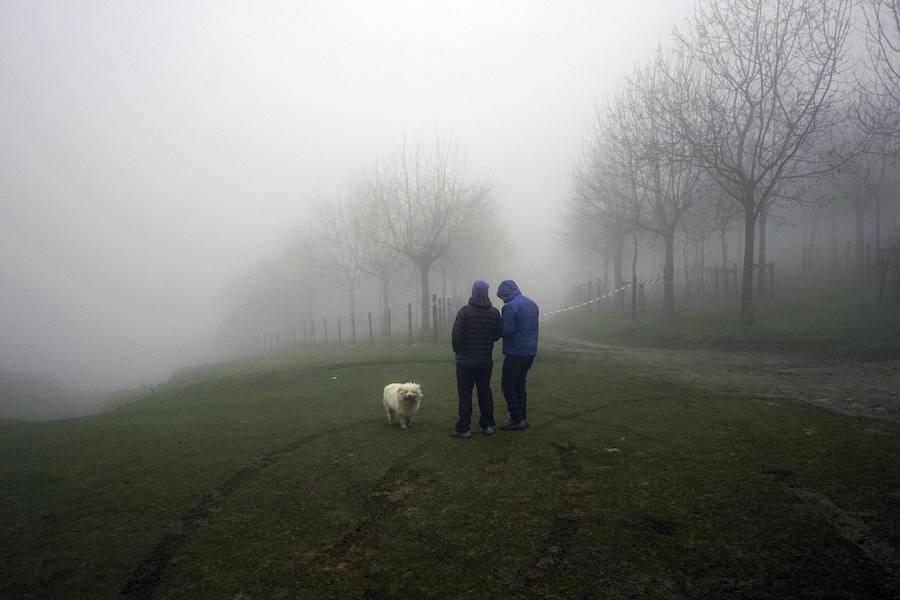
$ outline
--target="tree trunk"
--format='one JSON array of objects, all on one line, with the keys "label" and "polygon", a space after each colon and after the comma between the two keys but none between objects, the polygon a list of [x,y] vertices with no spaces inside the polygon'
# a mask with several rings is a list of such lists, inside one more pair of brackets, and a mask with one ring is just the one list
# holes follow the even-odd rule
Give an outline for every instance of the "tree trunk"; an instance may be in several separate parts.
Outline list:
[{"label": "tree trunk", "polygon": [[382,313],[382,328],[386,327],[389,318],[390,302],[390,286],[391,276],[384,276],[380,278]]},{"label": "tree trunk", "polygon": [[833,274],[838,270],[838,233],[837,218],[832,218],[832,240],[831,247],[832,245],[831,268]]},{"label": "tree trunk", "polygon": [[759,212],[759,229],[758,233],[759,237],[758,251],[759,259],[758,258],[759,266],[758,293],[760,298],[766,297],[766,235],[767,213],[767,209],[764,205]]},{"label": "tree trunk", "polygon": [[355,287],[349,291],[350,311],[351,340],[355,345],[356,341],[356,325],[355,321],[356,309],[356,300]]},{"label": "tree trunk", "polygon": [[743,266],[740,314],[740,324],[749,325],[754,324],[753,305],[754,254],[755,227],[756,221],[754,212],[755,204],[751,196],[743,201],[745,221]]},{"label": "tree trunk", "polygon": [[855,260],[857,273],[855,274],[859,277],[864,277],[865,273],[865,260],[864,237],[864,222],[865,206],[855,206],[854,209],[856,220]]},{"label": "tree trunk", "polygon": [[638,247],[637,234],[633,232],[633,239],[634,245],[632,263],[632,287],[631,310],[631,319],[633,324],[636,324],[638,319],[637,312],[637,296],[639,289],[637,278],[636,268],[638,253]]},{"label": "tree trunk", "polygon": [[674,227],[667,229],[664,236],[665,254],[665,261],[663,271],[663,284],[664,288],[663,299],[663,315],[674,315],[674,240],[675,232]]},{"label": "tree trunk", "polygon": [[430,317],[429,268],[430,265],[420,265],[421,298],[421,338],[423,341],[427,339],[427,335],[430,330]]},{"label": "tree trunk", "polygon": [[600,292],[600,295],[609,291],[609,278],[608,280],[609,272],[609,267],[610,261],[606,258],[603,263],[603,288]]},{"label": "tree trunk", "polygon": [[729,287],[727,270],[728,260],[727,228],[722,228],[720,231],[720,236],[722,256],[722,264],[725,271],[724,286],[724,291],[725,295],[729,295]]},{"label": "tree trunk", "polygon": [[881,220],[880,216],[882,207],[877,204],[873,211],[874,215],[874,245],[876,257],[880,255],[881,246],[880,237]]},{"label": "tree trunk", "polygon": [[[623,271],[624,249],[625,238],[624,234],[617,233],[614,237],[613,242],[613,256],[614,280],[614,289],[618,289],[622,286],[623,280]],[[620,312],[624,313],[624,294],[617,294],[614,299],[616,306]]]}]

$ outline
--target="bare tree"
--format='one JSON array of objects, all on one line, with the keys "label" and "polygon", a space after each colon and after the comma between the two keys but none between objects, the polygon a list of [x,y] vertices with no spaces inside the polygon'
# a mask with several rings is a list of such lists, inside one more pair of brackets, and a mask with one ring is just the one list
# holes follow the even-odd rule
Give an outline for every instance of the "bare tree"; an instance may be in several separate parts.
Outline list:
[{"label": "bare tree", "polygon": [[667,113],[669,104],[677,94],[684,93],[685,88],[664,77],[665,58],[660,51],[651,65],[637,71],[627,82],[626,93],[620,97],[619,118],[608,134],[620,137],[620,142],[633,159],[628,168],[632,200],[639,205],[634,211],[636,225],[662,238],[664,250],[663,280],[664,284],[663,314],[674,315],[674,241],[679,222],[696,198],[696,189],[703,169],[687,158],[689,154],[679,129],[665,126],[673,120]]},{"label": "bare tree", "polygon": [[677,110],[679,128],[691,147],[691,159],[708,171],[725,193],[743,207],[745,228],[740,320],[744,324],[754,323],[752,292],[753,288],[755,227],[759,216],[772,199],[781,180],[811,176],[832,167],[813,153],[815,138],[830,127],[837,112],[830,109],[842,100],[839,82],[850,23],[851,0],[700,0],[688,32],[677,35],[685,59],[669,72],[674,80],[692,89]]},{"label": "bare tree", "polygon": [[[896,188],[894,183],[898,157],[887,150],[892,143],[890,136],[874,135],[860,129],[858,121],[849,119],[835,129],[832,145],[838,153],[847,156],[840,168],[828,174],[823,180],[825,193],[835,194],[840,201],[836,204],[848,206],[853,212],[855,219],[855,271],[859,277],[866,274],[866,215],[871,212],[874,218],[873,229],[876,248],[880,247],[880,221],[882,213],[892,202],[896,203]],[[852,147],[863,147],[864,152],[850,151]]]},{"label": "bare tree", "polygon": [[[621,136],[609,133],[621,117],[618,113],[622,103],[612,103],[598,110],[580,163],[575,166],[572,178],[567,218],[570,224],[570,230],[581,239],[581,244],[598,249],[612,263],[614,272],[614,288],[622,287],[624,280],[624,265],[626,237],[633,234],[639,206],[634,203],[633,149],[625,145],[626,140]],[[616,296],[616,305],[624,311],[624,296]],[[581,220],[576,229],[571,226]],[[597,236],[593,241],[589,236]]]},{"label": "bare tree", "polygon": [[[704,176],[698,183],[697,199],[683,220],[682,226],[688,239],[698,246],[699,259],[697,267],[701,270],[705,268],[703,249],[706,240],[711,238],[714,233],[718,239],[722,268],[728,270],[729,256],[728,234],[741,212],[738,206],[723,194],[722,190],[708,176]],[[724,290],[728,294],[729,286],[727,275],[724,280]]]},{"label": "bare tree", "polygon": [[588,257],[599,256],[605,263],[609,256],[608,237],[604,234],[602,221],[597,213],[593,202],[578,180],[574,180],[573,188],[570,192],[567,205],[561,217],[561,225],[557,239],[562,246],[575,253]]},{"label": "bare tree", "polygon": [[499,219],[499,215],[488,205],[482,213],[476,230],[470,235],[460,236],[451,246],[447,253],[437,261],[435,265],[442,275],[442,294],[446,296],[451,292],[446,289],[448,282],[458,291],[460,284],[463,289],[468,289],[468,284],[475,279],[484,278],[485,269],[493,262],[507,253],[510,247],[506,231]]},{"label": "bare tree", "polygon": [[384,221],[384,215],[377,197],[368,181],[362,179],[350,188],[348,199],[348,206],[355,225],[355,242],[358,251],[355,255],[358,261],[358,267],[361,272],[372,277],[378,282],[380,306],[385,324],[387,323],[393,279],[402,266],[404,259],[391,245],[390,233]]},{"label": "bare tree", "polygon": [[312,250],[327,277],[333,279],[348,295],[351,320],[351,338],[355,343],[356,337],[355,323],[356,307],[356,293],[362,282],[363,276],[362,266],[367,252],[364,233],[366,226],[363,213],[358,211],[351,194],[335,202],[311,202],[314,219],[313,223],[315,240],[315,245]]},{"label": "bare tree", "polygon": [[[598,257],[603,264],[603,278],[607,285],[611,282],[614,289],[622,285],[625,235],[623,224],[613,216],[609,193],[591,182],[590,171],[578,169],[573,175],[566,208],[563,212],[559,237],[560,243],[569,250],[587,257]],[[613,268],[613,280],[609,281],[609,268],[611,264]]]},{"label": "bare tree", "polygon": [[478,239],[482,234],[482,226],[491,212],[490,191],[487,185],[468,181],[460,144],[456,141],[446,142],[436,138],[430,153],[419,142],[409,153],[405,143],[388,159],[377,164],[370,182],[371,190],[378,203],[391,247],[410,261],[418,271],[421,291],[422,334],[429,332],[430,271],[435,262],[447,256],[453,248]]},{"label": "bare tree", "polygon": [[860,104],[860,121],[870,133],[887,137],[889,143],[880,150],[896,156],[900,153],[900,0],[866,0],[863,4],[866,23],[867,39],[867,47],[869,59],[869,77],[862,87],[862,100]]},{"label": "bare tree", "polygon": [[881,237],[881,224],[882,216],[886,208],[897,201],[898,183],[898,173],[900,166],[900,158],[880,152],[859,154],[849,166],[848,171],[858,182],[856,188],[860,198],[860,203],[872,213],[874,219],[873,226],[873,244],[875,252],[879,252],[882,248]]}]

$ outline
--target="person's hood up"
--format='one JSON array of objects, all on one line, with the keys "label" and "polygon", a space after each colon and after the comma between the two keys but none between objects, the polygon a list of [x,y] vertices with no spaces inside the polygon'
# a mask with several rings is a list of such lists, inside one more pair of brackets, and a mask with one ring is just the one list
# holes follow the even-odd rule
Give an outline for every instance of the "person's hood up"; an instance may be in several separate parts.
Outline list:
[{"label": "person's hood up", "polygon": [[488,293],[489,285],[485,282],[481,280],[478,280],[473,283],[472,294],[469,300],[468,304],[475,307],[480,307],[484,308],[492,306]]},{"label": "person's hood up", "polygon": [[508,302],[517,296],[521,294],[521,293],[516,283],[512,280],[505,280],[499,284],[497,296],[505,302]]}]

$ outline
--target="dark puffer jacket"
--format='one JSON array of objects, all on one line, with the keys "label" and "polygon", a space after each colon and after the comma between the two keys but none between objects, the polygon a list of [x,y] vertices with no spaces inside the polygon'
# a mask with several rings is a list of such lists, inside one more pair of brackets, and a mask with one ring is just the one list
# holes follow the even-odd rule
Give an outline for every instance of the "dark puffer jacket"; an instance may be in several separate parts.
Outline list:
[{"label": "dark puffer jacket", "polygon": [[486,294],[474,294],[469,300],[467,304],[459,309],[452,328],[452,348],[456,355],[456,364],[465,367],[480,367],[492,365],[493,361],[492,355],[494,342],[501,337],[501,319],[500,312],[492,306],[490,299]]}]

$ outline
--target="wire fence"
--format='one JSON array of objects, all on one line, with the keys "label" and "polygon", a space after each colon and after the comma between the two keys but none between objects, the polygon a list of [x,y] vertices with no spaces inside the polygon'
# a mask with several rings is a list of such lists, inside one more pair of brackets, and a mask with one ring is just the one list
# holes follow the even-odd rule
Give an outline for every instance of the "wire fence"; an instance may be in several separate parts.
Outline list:
[{"label": "wire fence", "polygon": [[[305,320],[288,327],[268,329],[251,336],[234,353],[241,356],[261,355],[292,346],[309,346],[329,344],[383,343],[449,340],[456,311],[469,300],[463,296],[440,297],[432,294],[427,313],[423,315],[421,305],[410,302],[400,308],[389,308],[381,313],[367,312]],[[571,286],[560,307],[541,313],[544,318],[571,311],[592,307],[596,310],[627,310],[626,301],[634,293],[636,309],[643,312],[662,306],[665,286],[674,284],[665,282],[658,274],[652,278],[614,283],[605,278],[594,279]],[[680,284],[680,294],[687,296],[737,296],[740,291],[740,265],[734,264],[727,268],[714,263],[711,268],[698,268],[690,271]],[[878,300],[893,294],[893,301],[900,301],[900,260],[896,249],[882,251],[873,261],[872,270],[866,269],[866,279],[878,285]],[[756,266],[755,285],[764,282],[767,295],[774,296],[776,283],[774,262]]]},{"label": "wire fence", "polygon": [[433,295],[429,305],[428,313],[423,317],[420,304],[411,302],[400,308],[389,308],[382,312],[367,312],[305,320],[286,327],[269,329],[258,332],[243,342],[236,353],[243,356],[257,355],[276,351],[291,346],[304,346],[334,344],[353,344],[365,342],[401,342],[412,343],[416,341],[448,339],[457,310],[468,300],[464,296],[440,297]]}]

